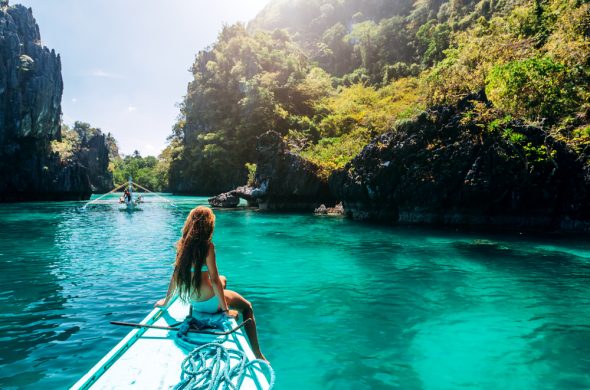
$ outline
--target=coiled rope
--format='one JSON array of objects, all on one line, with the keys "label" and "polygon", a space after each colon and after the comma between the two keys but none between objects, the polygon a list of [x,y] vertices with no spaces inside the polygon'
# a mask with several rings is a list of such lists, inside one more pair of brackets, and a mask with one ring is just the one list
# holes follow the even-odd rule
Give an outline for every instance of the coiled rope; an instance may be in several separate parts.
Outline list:
[{"label": "coiled rope", "polygon": [[243,351],[225,348],[223,345],[216,343],[208,343],[194,349],[183,361],[181,367],[182,371],[181,376],[181,382],[174,387],[175,390],[188,389],[205,389],[209,390],[218,389],[227,389],[236,390],[240,388],[249,368],[253,370],[256,369],[262,371],[265,367],[268,373],[269,390],[274,387],[275,379],[275,375],[274,371],[268,362],[258,359],[248,361],[247,357]]},{"label": "coiled rope", "polygon": [[181,380],[173,389],[200,389],[215,390],[220,389],[235,390],[240,388],[248,370],[259,370],[263,373],[265,368],[268,373],[269,390],[273,388],[275,380],[275,372],[267,361],[257,359],[250,361],[243,351],[225,348],[222,344],[227,338],[226,334],[223,339],[219,335],[215,341],[203,343],[189,337],[189,329],[203,329],[207,328],[214,329],[224,329],[227,323],[224,317],[212,318],[195,318],[189,315],[179,327],[175,340],[177,344],[186,349],[191,351],[181,364]]}]

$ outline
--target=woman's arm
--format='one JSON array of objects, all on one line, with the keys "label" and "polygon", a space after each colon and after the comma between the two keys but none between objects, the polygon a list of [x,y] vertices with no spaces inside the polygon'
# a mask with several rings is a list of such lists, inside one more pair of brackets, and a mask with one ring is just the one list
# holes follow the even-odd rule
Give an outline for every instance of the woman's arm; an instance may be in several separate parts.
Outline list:
[{"label": "woman's arm", "polygon": [[216,263],[216,258],[214,245],[215,244],[211,243],[207,254],[206,261],[211,282],[215,294],[219,300],[219,305],[222,310],[226,312],[228,311],[228,306],[225,298],[223,286],[220,279]]},{"label": "woman's arm", "polygon": [[164,307],[166,306],[176,290],[175,279],[176,267],[171,278],[166,296],[166,297],[159,300],[155,303],[154,307]]}]

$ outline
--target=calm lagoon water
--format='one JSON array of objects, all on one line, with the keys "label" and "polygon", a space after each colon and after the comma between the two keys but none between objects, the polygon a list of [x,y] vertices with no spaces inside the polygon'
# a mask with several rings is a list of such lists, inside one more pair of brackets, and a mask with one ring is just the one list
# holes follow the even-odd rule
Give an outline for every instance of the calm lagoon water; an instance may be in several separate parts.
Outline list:
[{"label": "calm lagoon water", "polygon": [[[262,347],[277,372],[277,389],[360,389],[381,388],[426,389],[590,389],[590,244],[586,237],[504,235],[365,225],[341,218],[294,214],[276,214],[247,210],[219,211],[215,236],[219,268],[228,278],[228,288],[237,290],[254,303]],[[81,202],[0,204],[0,388],[68,388],[130,330],[109,325],[109,320],[139,321],[151,310],[153,303],[164,295],[172,269],[175,242],[189,209],[207,201],[203,198],[175,197],[178,209],[161,204],[145,204],[143,212],[123,213],[115,205],[99,205],[80,212]]]}]

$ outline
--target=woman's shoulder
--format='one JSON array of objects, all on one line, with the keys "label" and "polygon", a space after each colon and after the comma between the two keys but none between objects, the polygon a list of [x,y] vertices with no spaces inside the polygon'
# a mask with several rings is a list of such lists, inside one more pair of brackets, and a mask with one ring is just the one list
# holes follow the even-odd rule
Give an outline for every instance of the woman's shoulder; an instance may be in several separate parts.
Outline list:
[{"label": "woman's shoulder", "polygon": [[207,251],[206,258],[214,257],[215,255],[215,245],[212,243],[214,242],[209,242],[209,245]]}]

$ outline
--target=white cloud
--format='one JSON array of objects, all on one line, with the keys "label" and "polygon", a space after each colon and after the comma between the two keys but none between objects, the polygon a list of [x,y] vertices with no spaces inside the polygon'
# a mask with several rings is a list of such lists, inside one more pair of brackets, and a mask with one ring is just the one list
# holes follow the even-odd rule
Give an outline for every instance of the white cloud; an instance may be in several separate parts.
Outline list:
[{"label": "white cloud", "polygon": [[74,97],[74,98],[71,99],[72,103],[75,103],[73,104],[77,103],[78,99]]},{"label": "white cloud", "polygon": [[127,109],[128,112],[132,112],[136,110],[138,108],[134,106],[128,106]]},{"label": "white cloud", "polygon": [[151,151],[155,150],[155,147],[154,146],[150,144],[146,144],[145,146],[144,144],[144,148],[149,151]]},{"label": "white cloud", "polygon": [[107,72],[101,69],[93,69],[89,74],[90,76],[104,78],[118,79],[122,79],[123,77],[122,75],[114,73]]}]

